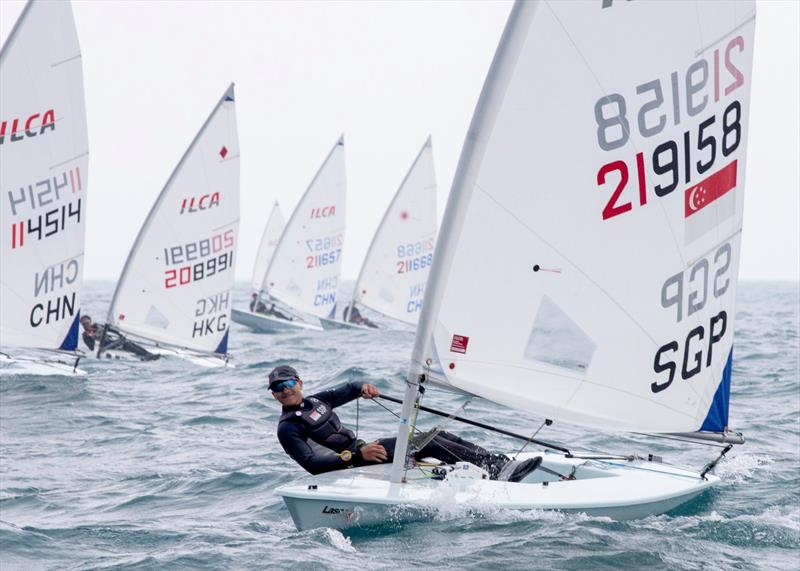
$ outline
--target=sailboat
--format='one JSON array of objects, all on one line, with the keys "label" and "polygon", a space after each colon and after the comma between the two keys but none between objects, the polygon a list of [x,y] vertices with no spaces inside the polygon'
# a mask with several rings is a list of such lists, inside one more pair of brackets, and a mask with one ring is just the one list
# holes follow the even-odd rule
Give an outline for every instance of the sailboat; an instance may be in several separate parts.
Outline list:
[{"label": "sailboat", "polygon": [[285,227],[286,223],[277,200],[273,206],[262,236],[257,253],[251,280],[251,291],[257,295],[260,290],[269,264]]},{"label": "sailboat", "polygon": [[342,320],[320,319],[324,329],[351,328],[369,329],[370,320],[359,324],[352,317],[360,305],[403,324],[415,326],[422,306],[422,300],[434,252],[437,224],[436,185],[431,138],[428,137],[393,198],[372,240],[355,284],[351,301],[345,305]]},{"label": "sailboat", "polygon": [[255,299],[261,311],[233,309],[232,316],[234,321],[261,332],[276,332],[301,329],[321,331],[320,318],[334,318],[337,299],[345,225],[346,191],[344,137],[339,137],[298,204],[283,231],[265,272]]},{"label": "sailboat", "polygon": [[77,349],[83,275],[88,179],[88,141],[81,54],[70,2],[31,1],[26,5],[0,52],[0,187],[3,193],[0,213],[0,371],[4,374],[86,374],[77,367]]},{"label": "sailboat", "polygon": [[[106,331],[143,346],[149,353],[179,357],[203,367],[220,367],[228,364],[228,335],[239,218],[239,149],[233,83],[220,99],[171,175],[158,197],[133,244],[115,291],[108,313]],[[117,357],[121,351],[108,347],[107,339],[102,339],[97,357]]]},{"label": "sailboat", "polygon": [[[517,2],[512,8],[468,132],[441,227],[405,385],[393,462],[322,475],[277,489],[299,529],[379,524],[431,513],[446,496],[448,507],[480,505],[516,510],[545,509],[629,519],[667,512],[721,482],[712,468],[743,437],[728,428],[736,290],[741,237],[755,14],[755,2],[723,1],[669,3],[598,1],[584,2]],[[580,453],[577,446],[552,446],[517,455],[519,460],[539,456],[541,466],[518,483],[487,480],[476,466],[444,466],[435,471],[415,463],[409,445],[422,389],[451,388],[554,423],[578,425],[608,432],[626,431],[727,445],[702,470],[677,467],[651,456]]]}]

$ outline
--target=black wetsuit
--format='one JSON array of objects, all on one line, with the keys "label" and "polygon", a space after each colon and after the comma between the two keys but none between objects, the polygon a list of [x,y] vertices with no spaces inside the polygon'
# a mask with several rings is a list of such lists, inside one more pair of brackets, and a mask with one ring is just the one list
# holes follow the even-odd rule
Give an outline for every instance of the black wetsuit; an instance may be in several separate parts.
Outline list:
[{"label": "black wetsuit", "polygon": [[[108,325],[100,327],[95,326],[95,337],[90,349],[94,350],[94,341],[98,339],[102,342],[100,349],[101,351],[114,350],[128,352],[132,353],[145,361],[160,359],[160,355],[151,353],[141,346],[129,340],[119,332]],[[88,346],[88,341],[84,333],[84,340]]]},{"label": "black wetsuit", "polygon": [[267,309],[266,305],[260,300],[256,299],[253,299],[250,304],[250,310],[255,313],[266,313]]},{"label": "black wetsuit", "polygon": [[372,322],[368,319],[362,316],[360,312],[355,305],[347,305],[343,312],[343,320],[346,322],[362,325],[372,328],[379,328],[376,324]]},{"label": "black wetsuit", "polygon": [[[284,450],[308,472],[317,474],[357,466],[382,463],[364,460],[359,450],[364,441],[357,440],[352,431],[343,426],[333,409],[360,397],[363,383],[350,382],[334,388],[306,397],[299,406],[284,407],[278,426],[278,438]],[[487,470],[492,478],[496,478],[500,470],[509,460],[506,456],[491,453],[480,447],[447,432],[439,432],[428,444],[414,454],[415,458],[431,457],[450,464],[460,461],[470,462]],[[387,450],[388,462],[392,461],[396,438],[385,438],[377,440]]]}]

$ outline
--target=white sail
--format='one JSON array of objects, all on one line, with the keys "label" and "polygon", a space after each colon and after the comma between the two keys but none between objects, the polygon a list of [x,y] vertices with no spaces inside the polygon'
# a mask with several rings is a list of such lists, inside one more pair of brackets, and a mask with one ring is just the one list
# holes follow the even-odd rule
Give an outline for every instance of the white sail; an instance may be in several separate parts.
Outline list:
[{"label": "white sail", "polygon": [[0,346],[71,350],[77,347],[83,273],[88,180],[88,141],[81,55],[70,2],[29,1],[0,52],[0,189],[2,203],[0,210]]},{"label": "white sail", "polygon": [[317,317],[332,317],[335,311],[345,227],[346,189],[344,140],[341,136],[322,165],[291,216],[276,248],[261,288],[262,292],[298,310]]},{"label": "white sail", "polygon": [[354,289],[354,300],[380,313],[409,324],[416,324],[422,304],[425,287],[432,262],[435,243],[437,222],[436,207],[436,184],[433,160],[432,145],[429,137],[403,181],[382,220],[367,253]]},{"label": "white sail", "polygon": [[286,224],[284,217],[277,202],[275,202],[272,209],[263,233],[256,257],[251,282],[252,290],[258,293],[264,280],[265,274]]},{"label": "white sail", "polygon": [[502,404],[554,419],[611,429],[663,432],[704,430],[719,431],[726,427],[744,194],[755,10],[753,1],[632,2],[593,0],[585,2],[521,2],[515,6],[486,82],[466,142],[447,207],[420,323],[412,371],[425,371],[425,359],[432,359],[435,380]]},{"label": "white sail", "polygon": [[217,104],[167,182],[147,218],[132,248],[112,300],[108,321],[120,330],[157,342],[203,352],[226,353],[239,217],[239,150],[233,85],[231,85]]}]

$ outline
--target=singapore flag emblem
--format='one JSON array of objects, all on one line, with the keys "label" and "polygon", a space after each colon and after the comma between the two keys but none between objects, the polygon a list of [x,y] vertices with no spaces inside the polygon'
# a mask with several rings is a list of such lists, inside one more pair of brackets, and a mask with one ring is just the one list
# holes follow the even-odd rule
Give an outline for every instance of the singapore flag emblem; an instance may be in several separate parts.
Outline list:
[{"label": "singapore flag emblem", "polygon": [[737,161],[736,160],[697,184],[687,189],[684,195],[684,215],[685,245],[692,243],[727,220],[734,216],[736,210],[735,195],[735,190],[737,178]]}]

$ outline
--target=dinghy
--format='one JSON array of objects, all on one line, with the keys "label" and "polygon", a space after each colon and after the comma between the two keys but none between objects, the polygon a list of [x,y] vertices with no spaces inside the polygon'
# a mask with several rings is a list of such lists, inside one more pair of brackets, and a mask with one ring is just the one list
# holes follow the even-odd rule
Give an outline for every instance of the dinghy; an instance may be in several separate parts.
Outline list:
[{"label": "dinghy", "polygon": [[324,329],[350,328],[373,329],[366,324],[353,322],[350,318],[361,306],[403,324],[415,326],[421,309],[425,287],[432,262],[437,226],[436,184],[431,140],[429,136],[392,200],[372,240],[355,285],[352,299],[345,306],[341,320],[320,319]]},{"label": "dinghy", "polygon": [[28,2],[0,51],[0,187],[3,193],[0,214],[0,374],[65,375],[86,374],[77,368],[77,349],[83,275],[88,179],[88,143],[81,54],[70,2]]},{"label": "dinghy", "polygon": [[344,140],[343,135],[334,145],[285,226],[256,293],[263,311],[233,310],[233,320],[260,332],[269,333],[301,329],[321,331],[320,318],[332,319],[335,312],[340,273],[345,224],[346,190]]},{"label": "dinghy", "polygon": [[[233,84],[217,104],[171,175],[152,208],[131,250],[114,294],[107,318],[107,325],[130,341],[142,345],[149,353],[182,358],[200,366],[217,367],[228,365],[228,336],[239,217],[239,150]],[[115,350],[106,351],[102,338],[97,356],[103,358],[120,356]]]},{"label": "dinghy", "polygon": [[[488,505],[499,508],[575,511],[621,519],[664,513],[720,482],[710,471],[742,436],[729,430],[728,418],[737,280],[742,223],[755,12],[755,2],[722,1],[671,3],[606,1],[582,2],[517,2],[513,7],[473,117],[450,194],[427,287],[405,389],[393,465],[361,468],[319,476],[278,489],[299,529],[354,526],[412,519],[439,509]],[[541,442],[532,428],[529,441],[543,446],[541,466],[518,483],[492,481],[470,464],[432,468],[414,462],[409,444],[422,392],[444,387],[487,399],[557,424],[573,424],[611,432],[678,433],[683,440],[727,443],[720,454],[700,470],[673,467],[653,456],[591,454]]]}]

